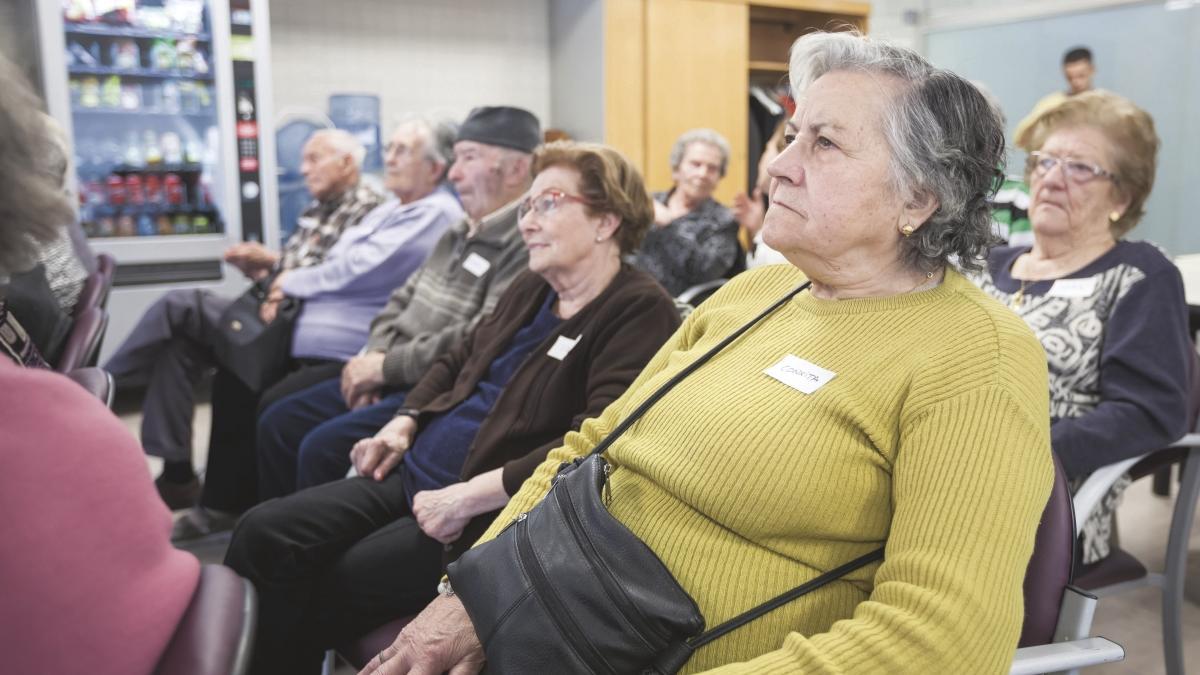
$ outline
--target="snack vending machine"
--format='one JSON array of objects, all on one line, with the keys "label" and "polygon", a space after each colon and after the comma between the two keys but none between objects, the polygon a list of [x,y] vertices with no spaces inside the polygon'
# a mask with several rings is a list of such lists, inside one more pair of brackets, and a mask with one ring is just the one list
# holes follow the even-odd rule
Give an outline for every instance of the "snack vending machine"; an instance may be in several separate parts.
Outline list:
[{"label": "snack vending machine", "polygon": [[270,124],[269,30],[266,0],[37,0],[44,89],[50,113],[66,130],[75,154],[71,187],[78,198],[79,216],[94,251],[111,254],[118,263],[109,305],[110,323],[102,360],[120,344],[147,306],[171,288],[210,287],[235,295],[246,283],[238,271],[222,263],[223,250],[239,240],[254,240],[279,248],[273,141]]}]

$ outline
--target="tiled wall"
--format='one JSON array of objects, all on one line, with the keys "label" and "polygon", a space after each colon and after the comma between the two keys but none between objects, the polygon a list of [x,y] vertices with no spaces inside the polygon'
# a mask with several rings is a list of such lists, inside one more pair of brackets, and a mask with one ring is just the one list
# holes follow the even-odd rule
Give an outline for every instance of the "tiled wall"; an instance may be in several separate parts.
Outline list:
[{"label": "tiled wall", "polygon": [[385,123],[406,112],[440,110],[461,118],[474,106],[484,104],[509,104],[525,107],[546,121],[550,111],[549,0],[358,0],[339,2],[325,0],[285,0],[271,3],[271,53],[276,115],[296,106],[325,111],[329,93],[372,93],[380,95]]}]

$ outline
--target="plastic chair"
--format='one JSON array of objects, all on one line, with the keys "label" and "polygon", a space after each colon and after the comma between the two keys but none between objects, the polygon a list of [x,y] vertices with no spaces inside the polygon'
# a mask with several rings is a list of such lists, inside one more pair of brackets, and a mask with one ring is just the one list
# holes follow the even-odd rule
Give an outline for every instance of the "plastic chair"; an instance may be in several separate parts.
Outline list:
[{"label": "plastic chair", "polygon": [[115,389],[112,375],[104,369],[97,367],[86,367],[69,371],[66,375],[102,402],[111,410],[114,399]]},{"label": "plastic chair", "polygon": [[1122,646],[1101,637],[1089,637],[1097,597],[1072,584],[1076,530],[1074,512],[1069,487],[1060,461],[1054,457],[1055,477],[1051,495],[1036,534],[1034,550],[1028,565],[1024,584],[1025,614],[1021,636],[1009,675],[1030,675],[1034,673],[1061,672],[1125,659]]},{"label": "plastic chair", "polygon": [[198,585],[190,603],[154,672],[160,675],[242,675],[248,671],[257,615],[257,598],[252,584],[224,565],[203,565]]},{"label": "plastic chair", "polygon": [[77,314],[55,367],[58,372],[65,373],[81,368],[95,365],[97,360],[103,338],[108,322],[108,313],[101,307],[87,307]]},{"label": "plastic chair", "polygon": [[[1159,587],[1162,594],[1162,626],[1165,669],[1168,675],[1182,675],[1184,669],[1181,615],[1187,568],[1188,542],[1194,521],[1197,499],[1200,494],[1200,434],[1190,433],[1166,448],[1103,467],[1090,475],[1074,496],[1075,512],[1085,516],[1092,512],[1119,478],[1128,472],[1133,480],[1160,474],[1176,464],[1181,464],[1181,477],[1168,535],[1164,570],[1152,572],[1134,556],[1115,546],[1109,556],[1081,571],[1077,584],[1103,598],[1149,585]],[[1200,415],[1200,358],[1193,354],[1190,376],[1190,427],[1196,431]]]},{"label": "plastic chair", "polygon": [[77,317],[84,311],[90,308],[106,308],[107,302],[113,283],[115,271],[115,261],[109,254],[99,254],[96,259],[97,263],[97,269],[88,275],[77,299],[72,314]]},{"label": "plastic chair", "polygon": [[1194,521],[1197,499],[1200,494],[1200,434],[1192,433],[1185,436],[1168,448],[1102,468],[1087,479],[1075,497],[1076,510],[1080,513],[1090,513],[1120,476],[1128,472],[1134,480],[1153,475],[1158,469],[1182,462],[1182,475],[1167,538],[1165,566],[1162,571],[1149,571],[1143,563],[1126,551],[1115,546],[1109,556],[1085,570],[1077,583],[1102,598],[1150,585],[1160,587],[1162,595],[1162,628],[1165,671],[1170,675],[1181,675],[1184,671],[1181,613],[1187,568],[1188,540]]}]

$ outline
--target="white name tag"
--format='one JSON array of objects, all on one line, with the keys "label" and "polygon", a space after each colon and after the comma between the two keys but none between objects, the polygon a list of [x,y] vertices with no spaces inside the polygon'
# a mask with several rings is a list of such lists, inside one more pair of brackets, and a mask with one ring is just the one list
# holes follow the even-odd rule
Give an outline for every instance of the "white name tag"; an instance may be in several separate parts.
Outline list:
[{"label": "white name tag", "polygon": [[491,263],[485,258],[472,251],[463,262],[462,267],[475,276],[480,277],[490,269]]},{"label": "white name tag", "polygon": [[1078,298],[1090,296],[1095,290],[1097,283],[1096,277],[1087,277],[1089,278],[1071,279],[1060,279],[1054,282],[1047,293],[1048,296],[1070,298]]},{"label": "white name tag", "polygon": [[791,355],[787,355],[779,362],[763,371],[767,375],[805,394],[812,394],[835,377],[836,373],[823,368],[803,359]]},{"label": "white name tag", "polygon": [[570,352],[574,348],[581,338],[581,336],[572,339],[559,335],[555,342],[548,351],[547,355],[552,358],[562,361]]}]

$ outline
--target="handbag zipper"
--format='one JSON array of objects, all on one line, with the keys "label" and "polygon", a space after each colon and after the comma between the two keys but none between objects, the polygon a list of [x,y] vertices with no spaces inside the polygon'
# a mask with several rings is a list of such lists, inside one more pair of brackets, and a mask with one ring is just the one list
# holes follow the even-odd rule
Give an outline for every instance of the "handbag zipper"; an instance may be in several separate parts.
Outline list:
[{"label": "handbag zipper", "polygon": [[[528,526],[518,528],[516,541],[519,557],[527,574],[531,575],[536,598],[540,599],[557,626],[567,634],[567,644],[577,656],[592,670],[601,670],[616,675],[614,671],[590,642],[569,612],[546,576],[529,540]],[[581,648],[586,650],[590,659],[578,653]]]},{"label": "handbag zipper", "polygon": [[607,567],[599,556],[594,544],[586,534],[576,512],[569,491],[559,490],[560,506],[568,521],[568,526],[578,545],[590,555],[590,560],[595,561],[595,568],[599,572],[598,577],[608,596],[618,607],[633,629],[637,637],[653,649],[643,634],[649,633],[663,642],[670,642],[670,638],[649,622],[636,604],[630,601]]}]

